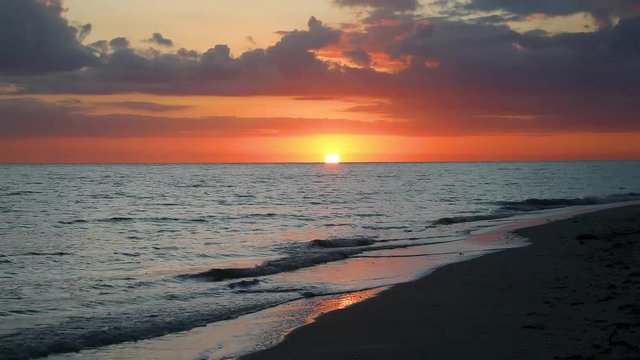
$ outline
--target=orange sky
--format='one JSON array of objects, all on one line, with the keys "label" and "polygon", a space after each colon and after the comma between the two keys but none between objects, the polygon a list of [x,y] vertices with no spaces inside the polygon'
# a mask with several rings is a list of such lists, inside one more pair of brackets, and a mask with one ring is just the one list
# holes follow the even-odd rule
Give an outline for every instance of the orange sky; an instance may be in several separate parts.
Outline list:
[{"label": "orange sky", "polygon": [[[533,136],[467,136],[445,137],[351,136],[314,136],[257,138],[253,137],[229,138],[156,138],[102,139],[88,138],[24,139],[0,142],[0,161],[10,163],[93,163],[97,162],[114,163],[154,163],[261,162],[321,162],[327,153],[338,152],[344,162],[364,162],[477,161],[504,161],[637,159],[640,149],[640,134],[613,134],[577,134]],[[594,155],[593,148],[607,149]]]},{"label": "orange sky", "polygon": [[[120,3],[97,0],[27,0],[13,5],[15,21],[0,23],[0,31],[17,36],[8,46],[0,40],[0,163],[272,162],[321,162],[327,153],[339,153],[345,162],[640,159],[639,53],[633,34],[640,33],[640,9],[630,8],[626,0],[615,0],[603,8],[599,2],[573,3],[565,6],[467,1],[465,7],[435,1],[347,0],[316,0],[293,2],[286,0],[242,0],[231,2],[157,0],[152,7],[147,0],[130,0],[125,8]],[[25,23],[37,30],[32,35],[20,30]]]}]

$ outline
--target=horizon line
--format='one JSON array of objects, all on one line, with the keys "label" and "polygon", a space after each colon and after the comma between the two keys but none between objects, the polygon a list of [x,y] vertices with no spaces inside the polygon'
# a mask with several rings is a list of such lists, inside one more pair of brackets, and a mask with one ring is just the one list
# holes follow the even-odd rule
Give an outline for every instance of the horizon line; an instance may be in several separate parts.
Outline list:
[{"label": "horizon line", "polygon": [[636,159],[577,159],[563,160],[482,160],[422,161],[343,161],[338,164],[327,164],[322,161],[292,161],[288,162],[284,161],[280,162],[276,161],[272,162],[0,162],[0,166],[27,165],[320,165],[337,166],[349,164],[428,164],[448,163],[450,164],[459,163],[551,163],[574,162],[627,162],[640,161],[640,157]]}]

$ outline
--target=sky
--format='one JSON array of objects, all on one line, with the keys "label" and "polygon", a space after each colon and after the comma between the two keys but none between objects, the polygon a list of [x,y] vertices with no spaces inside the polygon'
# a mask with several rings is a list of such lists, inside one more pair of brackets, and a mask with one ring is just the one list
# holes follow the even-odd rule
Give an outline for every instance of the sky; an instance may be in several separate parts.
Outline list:
[{"label": "sky", "polygon": [[344,161],[500,161],[640,159],[640,0],[236,0],[0,0],[0,163],[321,162],[327,153],[339,153]]}]

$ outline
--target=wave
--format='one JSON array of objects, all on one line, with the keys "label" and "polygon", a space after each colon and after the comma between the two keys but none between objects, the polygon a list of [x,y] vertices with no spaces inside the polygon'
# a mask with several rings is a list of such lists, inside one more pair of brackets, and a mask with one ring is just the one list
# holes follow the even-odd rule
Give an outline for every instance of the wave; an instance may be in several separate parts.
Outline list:
[{"label": "wave", "polygon": [[468,215],[448,217],[441,218],[433,222],[431,226],[444,226],[471,222],[509,218],[519,213],[575,206],[598,205],[620,202],[640,200],[640,193],[630,192],[632,193],[614,194],[602,197],[598,197],[594,196],[578,198],[532,198],[520,201],[500,201],[496,203],[499,206],[494,213],[479,215]]},{"label": "wave", "polygon": [[405,225],[367,225],[363,226],[363,228],[371,230],[403,230],[410,229],[410,227]]},{"label": "wave", "polygon": [[22,310],[10,310],[7,312],[11,314],[26,315],[31,315],[40,313],[40,311],[35,309],[24,309]]},{"label": "wave", "polygon": [[313,240],[308,244],[313,247],[328,248],[340,248],[359,247],[372,245],[376,242],[373,238],[367,237],[354,237],[350,238],[333,238],[318,240]]},{"label": "wave", "polygon": [[161,250],[176,251],[180,250],[180,247],[176,246],[152,246],[152,249],[157,250]]},{"label": "wave", "polygon": [[90,221],[97,222],[105,222],[109,223],[126,222],[131,222],[136,220],[136,219],[129,217],[112,217],[108,218],[98,219],[93,220],[81,219],[75,219],[71,220],[59,221],[58,223],[66,225],[82,224],[92,222]]},{"label": "wave", "polygon": [[260,213],[249,213],[251,214],[246,214],[222,217],[212,216],[205,216],[190,218],[164,217],[131,217],[117,216],[105,218],[89,219],[80,219],[64,220],[58,221],[59,224],[68,225],[91,223],[117,223],[140,222],[162,223],[166,222],[189,223],[205,223],[211,221],[212,219],[231,220],[244,220],[248,219],[259,220],[270,220],[277,217],[281,217],[299,220],[302,221],[312,221],[314,219],[307,216],[295,214]]},{"label": "wave", "polygon": [[376,242],[384,243],[408,240],[415,241],[423,238],[390,239],[376,241],[370,238],[363,237],[357,238],[314,240],[308,244],[322,248],[320,249],[303,253],[265,262],[254,267],[238,268],[215,268],[201,273],[177,275],[182,279],[200,280],[216,282],[237,279],[262,277],[311,267],[322,264],[344,260],[368,251],[385,250],[418,246],[435,245],[457,241],[461,239],[432,242],[422,242],[385,245],[374,246]]},{"label": "wave", "polygon": [[251,287],[257,285],[261,282],[259,279],[254,279],[252,280],[243,280],[229,284],[229,288],[233,289],[240,288],[246,288]]},{"label": "wave", "polygon": [[86,219],[79,219],[67,220],[59,221],[58,223],[66,225],[82,224],[91,222],[104,223],[111,223],[132,222],[136,221],[145,222],[205,222],[209,221],[205,218],[189,218],[185,219],[181,218],[163,217],[149,217],[143,218],[121,217],[112,217],[108,218],[104,218],[88,220]]},{"label": "wave", "polygon": [[89,222],[88,221],[84,219],[74,219],[76,220],[60,221],[59,222],[60,224],[69,225],[85,223]]},{"label": "wave", "polygon": [[153,204],[151,205],[164,206],[182,206],[185,204],[179,203],[170,202],[166,202],[164,203],[159,203]]},{"label": "wave", "polygon": [[116,255],[120,255],[130,257],[138,257],[142,256],[142,254],[137,252],[133,253],[123,252],[117,252],[113,253]]},{"label": "wave", "polygon": [[328,223],[323,225],[325,227],[354,227],[354,224],[348,223]]},{"label": "wave", "polygon": [[496,248],[492,249],[475,250],[457,251],[448,252],[430,253],[423,253],[400,255],[358,255],[353,258],[373,258],[371,259],[380,258],[402,258],[425,257],[437,256],[448,255],[458,255],[462,256],[470,254],[479,253],[488,253],[500,251],[504,250],[504,248]]},{"label": "wave", "polygon": [[0,194],[0,196],[4,196],[8,197],[13,196],[19,196],[24,195],[39,194],[43,192],[37,191],[25,190],[23,191],[17,191]]},{"label": "wave", "polygon": [[265,276],[288,272],[321,264],[343,260],[362,251],[363,250],[339,250],[341,251],[319,252],[315,252],[287,257],[264,262],[265,263],[253,267],[241,268],[216,268],[200,273],[179,275],[180,278],[191,279],[197,279],[216,282],[233,279],[240,279],[244,278]]},{"label": "wave", "polygon": [[[443,242],[395,245],[373,246],[378,242],[388,242],[397,240],[377,240],[371,237],[353,237],[351,238],[333,238],[311,241],[308,246],[317,250],[265,262],[254,267],[238,268],[215,268],[201,273],[180,275],[180,277],[188,279],[198,279],[217,282],[227,280],[267,276],[315,266],[321,264],[343,260],[367,251],[380,250],[442,243]],[[624,194],[616,194],[604,197],[599,197],[544,199],[529,199],[522,201],[499,202],[500,206],[499,212],[493,214],[462,216],[442,218],[434,222],[434,225],[448,225],[468,222],[506,218],[513,216],[518,212],[531,211],[579,205],[591,205],[624,201],[640,200],[640,193],[628,193]],[[409,238],[413,240],[421,240],[417,238]]]},{"label": "wave", "polygon": [[[152,338],[188,330],[215,322],[227,320],[285,303],[291,300],[278,300],[240,306],[229,311],[213,309],[209,311],[200,310],[179,312],[162,316],[148,315],[143,318],[136,317],[136,314],[124,314],[71,319],[59,324],[32,328],[5,335],[0,335],[0,358],[7,359],[23,360],[45,357],[56,354],[79,352],[84,349],[95,348],[115,344]],[[123,322],[123,315],[127,320]]]},{"label": "wave", "polygon": [[73,253],[65,252],[28,252],[19,254],[11,255],[5,255],[1,257],[7,257],[28,256],[64,256],[73,255]]},{"label": "wave", "polygon": [[131,222],[135,220],[134,218],[128,217],[113,217],[104,219],[97,220],[100,222]]},{"label": "wave", "polygon": [[[205,326],[211,323],[233,319],[243,315],[253,313],[304,298],[345,294],[383,288],[387,286],[373,286],[375,287],[333,292],[296,288],[268,289],[264,290],[240,289],[238,293],[257,294],[262,293],[276,295],[281,293],[294,295],[271,297],[253,304],[246,304],[229,308],[206,307],[201,309],[185,308],[180,311],[172,311],[159,316],[153,312],[145,315],[138,312],[113,313],[106,316],[95,315],[88,317],[79,317],[57,324],[21,330],[17,332],[0,336],[0,359],[28,359],[46,357],[56,354],[73,353],[86,349],[97,348],[110,345],[153,338]],[[0,311],[0,317],[11,315]]]},{"label": "wave", "polygon": [[619,202],[640,200],[640,193],[631,192],[633,193],[615,194],[602,197],[597,197],[593,196],[580,198],[549,198],[547,199],[533,198],[522,201],[505,201],[497,203],[502,211],[512,211],[525,212],[542,210],[574,206],[594,205],[614,203]]},{"label": "wave", "polygon": [[471,222],[487,220],[492,220],[506,218],[513,216],[515,214],[489,214],[487,215],[477,215],[463,216],[447,217],[441,218],[432,223],[435,225],[451,225],[455,224]]}]

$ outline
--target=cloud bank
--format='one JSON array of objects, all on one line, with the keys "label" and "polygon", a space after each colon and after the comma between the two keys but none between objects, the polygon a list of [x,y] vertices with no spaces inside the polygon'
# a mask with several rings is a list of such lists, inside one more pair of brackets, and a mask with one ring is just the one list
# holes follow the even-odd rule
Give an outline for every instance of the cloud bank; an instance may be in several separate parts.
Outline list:
[{"label": "cloud bank", "polygon": [[[358,96],[385,99],[377,105],[354,107],[349,111],[382,114],[389,122],[332,121],[295,119],[255,119],[217,118],[172,120],[167,118],[124,115],[90,116],[71,106],[30,101],[3,101],[0,105],[2,136],[46,136],[51,135],[116,136],[152,134],[159,135],[202,133],[248,134],[253,129],[269,129],[269,134],[294,134],[298,131],[414,135],[449,135],[475,133],[527,133],[563,131],[640,131],[640,9],[638,1],[522,1],[476,0],[465,3],[436,1],[453,15],[433,17],[420,11],[430,2],[370,0],[334,0],[337,6],[363,8],[365,12],[358,23],[337,27],[310,17],[306,29],[284,32],[276,44],[234,55],[229,46],[220,43],[203,52],[185,48],[171,49],[173,42],[158,32],[146,41],[163,49],[135,48],[131,40],[123,37],[83,44],[91,25],[70,26],[60,0],[8,0],[0,3],[0,81],[3,91],[29,96],[57,93],[76,94],[98,94],[141,93],[175,95],[214,95],[237,96],[276,95],[315,98]],[[540,30],[521,33],[509,27],[505,19],[535,15],[565,15],[585,12],[593,15],[601,24],[597,31],[550,34]],[[172,110],[161,105],[131,101],[112,106],[159,112]],[[502,11],[492,22],[477,16],[466,21],[455,15],[482,11]],[[51,122],[43,120],[46,112]]]}]

